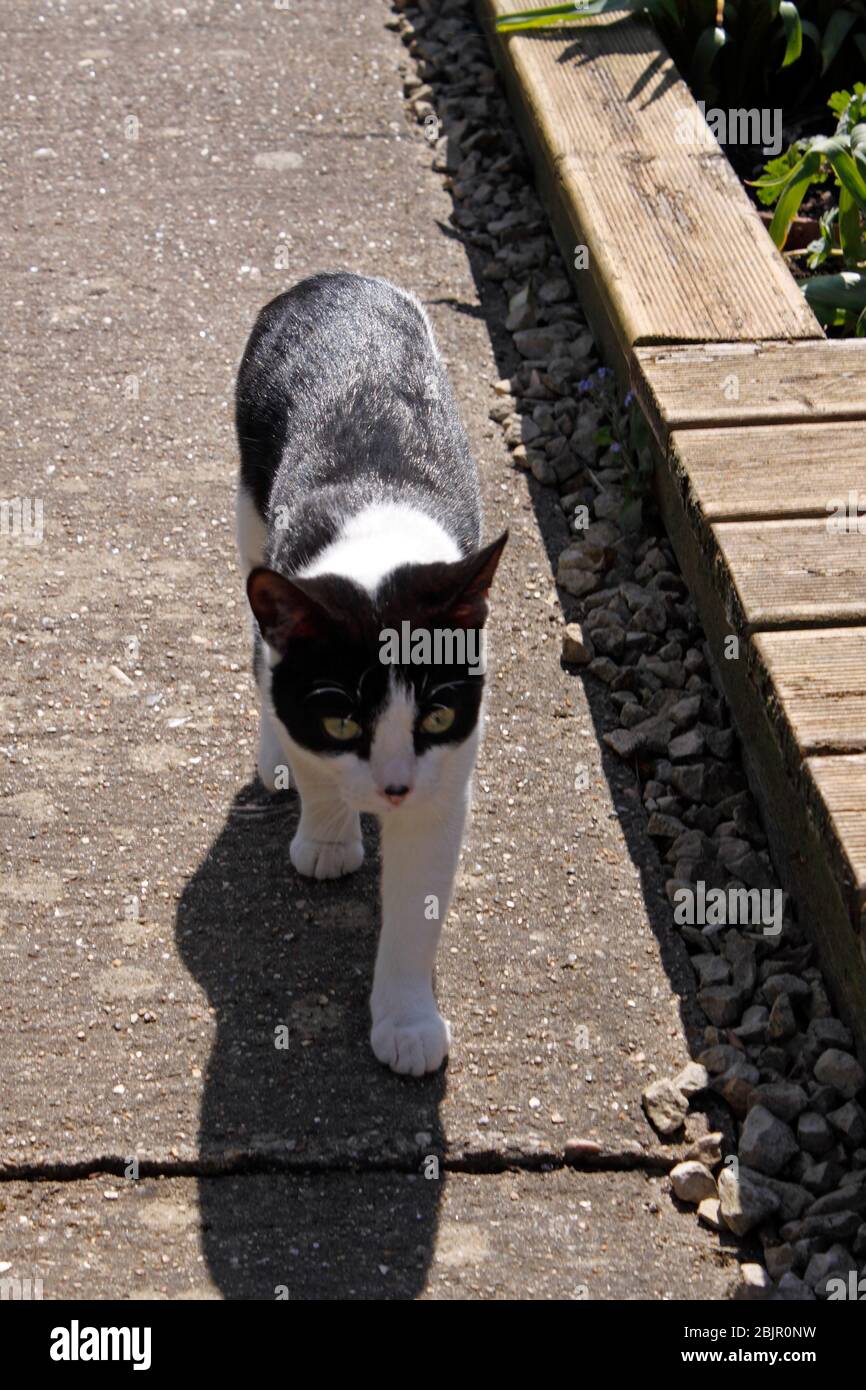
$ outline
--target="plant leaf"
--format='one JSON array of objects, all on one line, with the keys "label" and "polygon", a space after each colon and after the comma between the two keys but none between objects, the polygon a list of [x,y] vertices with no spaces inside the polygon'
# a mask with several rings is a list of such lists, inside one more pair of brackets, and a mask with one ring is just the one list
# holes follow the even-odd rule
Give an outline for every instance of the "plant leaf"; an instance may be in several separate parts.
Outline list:
[{"label": "plant leaf", "polygon": [[851,195],[863,213],[866,214],[866,179],[851,154],[849,149],[841,149],[828,154],[827,157],[838,179],[843,186]]},{"label": "plant leaf", "polygon": [[780,250],[784,247],[791,224],[814,177],[820,168],[821,154],[811,148],[802,159],[799,166],[794,170],[779,197],[769,231],[772,239]]},{"label": "plant leaf", "polygon": [[862,240],[858,207],[847,188],[843,186],[840,190],[838,214],[838,222],[840,237],[840,244],[844,260],[847,265],[855,266],[862,257]]},{"label": "plant leaf", "polygon": [[747,181],[749,186],[754,187],[759,201],[767,207],[775,203],[784,185],[801,162],[802,154],[796,142],[781,155],[768,161],[760,178],[754,181]]},{"label": "plant leaf", "polygon": [[705,30],[699,37],[692,56],[690,79],[690,84],[696,92],[703,90],[709,77],[710,71],[719,52],[728,42],[728,34],[724,28],[716,26]]},{"label": "plant leaf", "polygon": [[786,48],[782,64],[782,68],[789,66],[800,57],[802,50],[802,28],[799,12],[796,5],[790,0],[782,0],[778,10],[782,21],[786,38]]},{"label": "plant leaf", "polygon": [[838,274],[818,276],[807,281],[803,288],[804,295],[810,307],[823,325],[844,326],[847,319],[855,314],[861,315],[866,307],[866,274],[850,271],[844,271]]},{"label": "plant leaf", "polygon": [[822,76],[835,59],[844,40],[858,18],[857,14],[847,9],[841,9],[833,13],[827,25],[821,47],[822,67]]},{"label": "plant leaf", "polygon": [[534,10],[512,12],[500,17],[496,23],[496,31],[505,33],[536,28],[543,28],[563,24],[576,24],[612,9],[630,13],[643,8],[642,0],[573,0],[572,4],[565,4]]}]

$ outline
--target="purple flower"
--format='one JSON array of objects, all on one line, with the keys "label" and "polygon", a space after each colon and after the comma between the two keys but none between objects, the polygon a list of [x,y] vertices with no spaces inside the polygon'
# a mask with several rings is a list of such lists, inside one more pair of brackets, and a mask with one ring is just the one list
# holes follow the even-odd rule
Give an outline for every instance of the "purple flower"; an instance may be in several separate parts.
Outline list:
[{"label": "purple flower", "polygon": [[624,405],[626,409],[631,406],[634,400],[634,394],[632,390],[629,390],[626,394],[624,400]]},{"label": "purple flower", "polygon": [[621,451],[621,445],[615,442],[610,445],[610,452],[615,455]]}]

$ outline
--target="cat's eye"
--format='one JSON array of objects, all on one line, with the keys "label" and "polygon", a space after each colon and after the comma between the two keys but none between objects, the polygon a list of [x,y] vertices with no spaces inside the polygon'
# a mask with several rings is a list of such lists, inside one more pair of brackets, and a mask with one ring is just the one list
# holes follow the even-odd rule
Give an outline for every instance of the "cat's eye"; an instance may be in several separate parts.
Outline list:
[{"label": "cat's eye", "polygon": [[361,726],[354,720],[347,717],[325,717],[322,722],[326,733],[336,741],[346,742],[357,738],[361,733]]},{"label": "cat's eye", "polygon": [[425,732],[433,735],[445,733],[453,724],[456,716],[454,708],[439,707],[433,710],[422,719],[420,728]]}]

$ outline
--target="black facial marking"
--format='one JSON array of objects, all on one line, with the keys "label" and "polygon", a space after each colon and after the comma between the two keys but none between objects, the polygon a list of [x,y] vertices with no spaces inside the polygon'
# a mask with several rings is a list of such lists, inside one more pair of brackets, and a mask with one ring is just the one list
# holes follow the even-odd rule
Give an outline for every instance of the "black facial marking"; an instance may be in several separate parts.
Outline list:
[{"label": "black facial marking", "polygon": [[[482,628],[486,615],[486,591],[505,539],[454,564],[404,565],[387,576],[374,596],[345,578],[330,576],[287,583],[283,599],[279,576],[262,579],[258,587],[266,591],[265,617],[279,637],[282,658],[272,671],[272,696],[277,713],[295,742],[318,753],[336,756],[348,752],[368,760],[378,720],[388,702],[390,678],[413,695],[417,712],[413,739],[417,755],[436,745],[462,743],[476,727],[483,693],[483,676],[458,663],[388,664],[381,661],[382,635],[386,630],[400,631],[407,620],[414,638],[422,631],[431,634],[430,652],[435,653],[434,632],[465,627],[471,615]],[[324,719],[353,719],[361,729],[356,739],[336,740],[324,728]],[[435,709],[454,710],[454,721],[440,734],[423,729],[423,719]],[[293,617],[299,602],[303,610],[301,623]],[[284,622],[280,615],[284,603],[290,614]]]}]

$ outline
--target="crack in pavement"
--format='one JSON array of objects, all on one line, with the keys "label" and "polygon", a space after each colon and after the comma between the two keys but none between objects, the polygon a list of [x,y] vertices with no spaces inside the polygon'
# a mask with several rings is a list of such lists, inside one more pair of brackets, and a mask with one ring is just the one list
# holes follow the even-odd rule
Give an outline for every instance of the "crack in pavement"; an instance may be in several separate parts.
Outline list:
[{"label": "crack in pavement", "polygon": [[[418,1173],[418,1161],[393,1157],[352,1159],[292,1160],[290,1156],[280,1160],[261,1154],[246,1154],[230,1159],[220,1158],[168,1163],[156,1160],[138,1160],[136,1180],[155,1177],[178,1178],[210,1178],[224,1176],[317,1176],[326,1174],[395,1173]],[[626,1150],[603,1152],[579,1161],[554,1151],[508,1154],[491,1151],[445,1157],[433,1153],[423,1157],[435,1157],[441,1172],[492,1176],[514,1172],[545,1172],[570,1170],[583,1173],[641,1171],[655,1175],[665,1174],[682,1159],[682,1155],[643,1154],[639,1156]],[[98,1174],[126,1177],[131,1161],[129,1157],[105,1155],[91,1160],[34,1165],[5,1165],[0,1173],[0,1184],[23,1181],[76,1181]]]}]

